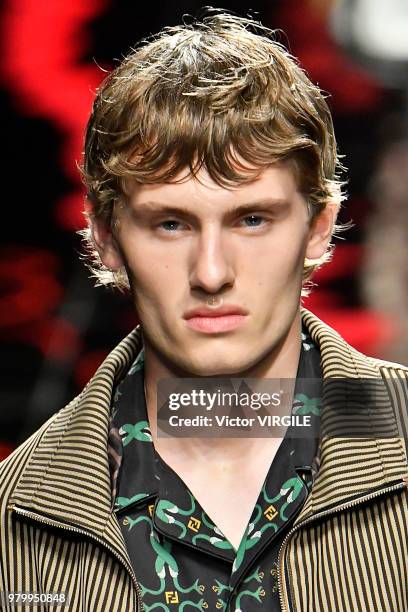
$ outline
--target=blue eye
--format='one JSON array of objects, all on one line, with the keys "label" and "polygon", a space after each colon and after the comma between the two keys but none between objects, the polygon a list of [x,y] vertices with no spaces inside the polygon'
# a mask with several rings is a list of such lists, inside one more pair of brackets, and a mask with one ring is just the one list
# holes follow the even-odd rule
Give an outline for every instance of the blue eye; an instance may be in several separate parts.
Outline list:
[{"label": "blue eye", "polygon": [[244,222],[247,227],[259,227],[264,222],[264,218],[258,215],[249,215],[243,219]]},{"label": "blue eye", "polygon": [[179,228],[180,224],[178,221],[172,220],[167,220],[160,223],[160,227],[161,227],[167,231],[171,232],[176,230]]}]

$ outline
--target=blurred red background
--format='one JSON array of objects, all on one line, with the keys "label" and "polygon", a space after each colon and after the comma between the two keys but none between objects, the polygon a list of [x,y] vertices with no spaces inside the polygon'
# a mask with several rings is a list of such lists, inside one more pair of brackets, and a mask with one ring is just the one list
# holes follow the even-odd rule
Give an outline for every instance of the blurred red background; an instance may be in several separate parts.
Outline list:
[{"label": "blurred red background", "polygon": [[[75,162],[81,159],[83,132],[96,88],[115,59],[122,57],[136,40],[165,26],[179,23],[184,12],[195,14],[202,3],[183,1],[176,8],[153,3],[141,9],[132,2],[108,0],[72,0],[68,3],[27,0],[5,0],[0,16],[2,47],[1,84],[2,125],[6,138],[2,207],[3,233],[0,262],[2,351],[3,374],[0,410],[0,459],[81,389],[108,351],[136,323],[127,297],[94,287],[79,257],[80,243],[75,231],[83,226],[83,192]],[[321,0],[278,0],[274,2],[217,2],[217,6],[246,14],[249,8],[267,26],[284,30],[280,36],[315,81],[330,94],[329,103],[333,111],[340,151],[349,170],[348,199],[341,214],[341,221],[353,220],[354,226],[337,245],[333,261],[316,274],[317,286],[304,304],[340,332],[353,346],[369,354],[395,359],[402,358],[397,345],[402,333],[400,320],[370,301],[361,281],[367,256],[366,232],[375,212],[372,189],[385,141],[380,127],[386,125],[389,117],[403,111],[404,93],[384,86],[357,63],[335,41],[328,24],[332,2]]]}]

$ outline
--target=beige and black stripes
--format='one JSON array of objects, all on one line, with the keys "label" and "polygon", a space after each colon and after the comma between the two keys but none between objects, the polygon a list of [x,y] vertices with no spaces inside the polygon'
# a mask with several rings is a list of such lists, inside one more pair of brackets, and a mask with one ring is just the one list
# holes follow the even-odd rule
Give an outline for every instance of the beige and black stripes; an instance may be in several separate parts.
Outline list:
[{"label": "beige and black stripes", "polygon": [[407,491],[402,489],[394,494],[380,497],[374,502],[369,502],[317,519],[295,532],[287,552],[287,566],[295,569],[291,573],[291,589],[295,610],[308,611],[382,611],[403,612],[408,609],[408,514]]},{"label": "beige and black stripes", "polygon": [[[76,612],[99,610],[128,612],[137,609],[137,593],[131,573],[130,563],[120,530],[111,511],[111,493],[106,439],[112,390],[115,384],[127,370],[141,346],[138,328],[112,352],[80,395],[51,419],[29,440],[7,459],[0,467],[0,591],[67,592],[70,596],[69,610]],[[38,610],[58,610],[57,606],[38,606]]]},{"label": "beige and black stripes", "polygon": [[[371,426],[388,431],[390,435],[369,437],[327,435],[321,439],[321,465],[311,493],[283,547],[281,556],[287,580],[282,580],[282,598],[286,608],[289,599],[294,612],[347,612],[351,611],[408,612],[408,471],[407,456],[408,410],[408,368],[368,358],[352,348],[335,332],[305,309],[302,315],[314,342],[320,346],[324,378],[340,382],[327,386],[322,417],[328,428],[336,426],[336,419],[358,419],[343,384],[345,379],[384,381],[374,403],[362,400],[364,408],[357,416]],[[134,577],[119,525],[113,510],[107,446],[111,398],[114,390],[141,348],[141,333],[138,327],[109,355],[82,393],[56,415],[0,465],[0,591],[66,592],[70,595],[69,612],[126,612],[136,610],[138,605],[137,567]],[[43,605],[26,610],[61,610],[57,606]]]}]

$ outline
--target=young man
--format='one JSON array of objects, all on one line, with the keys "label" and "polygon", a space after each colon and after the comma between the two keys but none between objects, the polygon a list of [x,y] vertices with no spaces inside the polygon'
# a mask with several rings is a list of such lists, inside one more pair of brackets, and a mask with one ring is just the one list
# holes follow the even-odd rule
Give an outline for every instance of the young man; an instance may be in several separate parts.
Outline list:
[{"label": "young man", "polygon": [[[408,559],[407,368],[362,356],[309,311],[299,309],[302,289],[316,267],[327,260],[341,198],[336,147],[330,113],[322,94],[266,29],[247,20],[213,12],[201,23],[168,29],[132,52],[100,87],[87,130],[83,173],[88,193],[88,238],[93,254],[92,266],[101,283],[129,287],[140,324],[109,356],[81,394],[59,412],[2,464],[0,585],[6,610],[12,610],[18,590],[48,597],[37,609],[53,609],[67,596],[69,611],[187,610],[399,611],[408,609]],[[287,414],[310,414],[313,431],[304,438],[286,437],[159,437],[156,420],[156,392],[158,379],[210,378],[295,379],[294,401]],[[342,418],[364,432],[380,424],[375,435],[325,435],[320,427]],[[362,381],[381,382],[375,402],[369,398]],[[358,383],[360,405],[351,399],[347,379]],[[325,386],[331,377],[341,385]]]}]

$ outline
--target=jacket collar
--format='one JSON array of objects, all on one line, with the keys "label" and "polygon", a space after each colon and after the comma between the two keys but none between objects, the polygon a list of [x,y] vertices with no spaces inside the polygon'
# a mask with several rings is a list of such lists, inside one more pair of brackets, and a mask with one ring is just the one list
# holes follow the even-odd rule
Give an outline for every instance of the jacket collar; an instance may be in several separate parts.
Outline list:
[{"label": "jacket collar", "polygon": [[38,444],[25,466],[22,476],[9,500],[9,507],[15,506],[60,523],[84,530],[100,540],[105,541],[128,560],[127,551],[115,516],[112,512],[111,486],[108,460],[107,445],[111,399],[115,387],[127,372],[142,346],[141,330],[139,325],[107,357],[82,392],[63,409],[53,416],[44,428]]},{"label": "jacket collar", "polygon": [[[321,439],[320,451],[321,463],[313,488],[302,511],[295,521],[295,525],[309,517],[324,510],[348,503],[366,495],[371,491],[385,488],[395,482],[407,479],[408,469],[406,452],[402,439],[396,435],[392,437],[373,434],[373,437],[344,436],[340,437],[326,436]],[[358,410],[359,418],[364,418],[363,429],[368,432],[377,413],[381,410],[382,420],[382,427],[398,432],[395,415],[396,406],[392,404],[386,385],[383,380],[381,363],[362,354],[349,345],[338,333],[306,309],[302,309],[302,317],[312,339],[320,348],[324,388],[323,393],[322,428],[337,410],[342,416],[349,414],[353,415],[353,405],[350,401],[350,387],[354,396],[359,383],[364,391],[363,395],[364,399]],[[373,393],[370,399],[370,385]]]},{"label": "jacket collar", "polygon": [[[25,466],[24,472],[9,502],[60,522],[74,525],[106,540],[126,556],[126,551],[112,507],[111,490],[107,448],[110,407],[114,388],[126,373],[142,347],[140,325],[111,352],[81,394],[51,419],[34,452]],[[326,439],[321,442],[321,466],[313,488],[297,522],[335,504],[339,504],[366,493],[379,485],[383,486],[407,476],[407,462],[401,438],[365,441],[357,438]],[[324,378],[377,378],[382,376],[376,363],[352,348],[333,330],[308,311],[302,308],[302,318],[313,340],[320,348]],[[361,480],[361,464],[366,461],[365,479]],[[349,460],[346,479],[344,479],[344,461],[347,456]],[[344,396],[340,392],[335,402],[341,406]],[[351,462],[350,458],[360,457],[359,461]]]}]

